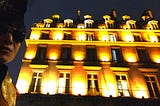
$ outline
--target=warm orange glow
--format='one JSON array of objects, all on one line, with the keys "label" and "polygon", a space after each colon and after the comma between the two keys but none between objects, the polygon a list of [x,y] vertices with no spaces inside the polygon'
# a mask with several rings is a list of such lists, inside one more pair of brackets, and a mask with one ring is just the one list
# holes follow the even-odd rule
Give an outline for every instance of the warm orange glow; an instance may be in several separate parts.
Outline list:
[{"label": "warm orange glow", "polygon": [[160,63],[160,55],[153,55],[153,57],[152,57],[154,62],[159,63]]},{"label": "warm orange glow", "polygon": [[136,58],[134,54],[130,53],[126,53],[126,57],[128,62],[136,62]]},{"label": "warm orange glow", "polygon": [[106,53],[101,53],[100,56],[101,61],[109,61],[109,55],[105,54]]},{"label": "warm orange glow", "polygon": [[22,94],[27,93],[28,89],[28,82],[26,80],[22,79],[20,80],[18,80],[16,85],[16,89],[17,88],[19,93]]},{"label": "warm orange glow", "polygon": [[108,33],[106,32],[102,32],[102,31],[98,33],[98,37],[100,37],[98,39],[102,41],[108,41],[109,40]]},{"label": "warm orange glow", "polygon": [[[111,83],[106,84],[108,85],[104,84],[103,83],[102,89],[103,87],[103,93],[102,91],[103,96],[108,97],[113,96],[111,97],[116,97],[115,86],[115,84]],[[106,87],[107,86],[109,87]]]},{"label": "warm orange glow", "polygon": [[127,42],[133,42],[134,40],[132,33],[129,31],[126,31],[122,32],[122,39]]},{"label": "warm orange glow", "polygon": [[38,40],[39,39],[41,35],[41,31],[35,31],[33,30],[30,35],[30,39],[34,40]]},{"label": "warm orange glow", "polygon": [[152,42],[158,42],[158,40],[156,36],[150,36],[151,43]]},{"label": "warm orange glow", "polygon": [[59,78],[59,80],[58,93],[59,93],[63,94],[65,91],[65,79],[63,78]]},{"label": "warm orange glow", "polygon": [[42,83],[42,87],[41,91],[42,89],[42,94],[48,94],[46,93],[52,94],[56,94],[56,89],[57,85],[56,87],[56,81],[52,80],[48,80],[50,81],[45,81]]},{"label": "warm orange glow", "polygon": [[133,40],[133,36],[131,35],[125,35],[126,37],[125,36],[125,41],[130,42],[134,41]]},{"label": "warm orange glow", "polygon": [[55,40],[62,40],[63,38],[63,36],[61,32],[57,32],[55,35]]},{"label": "warm orange glow", "polygon": [[144,91],[145,87],[144,89],[143,84],[140,89],[134,92],[134,94],[136,98],[140,98],[144,97],[145,98],[149,98],[148,92],[145,90]]},{"label": "warm orange glow", "polygon": [[86,33],[84,32],[77,32],[77,40],[84,41],[86,40]]},{"label": "warm orange glow", "polygon": [[27,53],[26,51],[25,58],[28,59],[33,59],[35,56],[35,52],[33,51],[28,51]]},{"label": "warm orange glow", "polygon": [[82,52],[75,52],[74,55],[74,59],[77,60],[83,60],[84,58],[84,56]]},{"label": "warm orange glow", "polygon": [[56,60],[58,56],[57,53],[53,52],[52,51],[49,55],[49,59],[54,60]]},{"label": "warm orange glow", "polygon": [[72,89],[72,93],[75,95],[80,95],[78,94],[82,95],[86,95],[86,89],[87,89],[84,83],[80,81],[74,81],[72,86],[73,88]]},{"label": "warm orange glow", "polygon": [[51,31],[50,36],[51,34],[51,39],[58,40],[62,40],[63,39],[63,35],[64,35],[63,31]]}]

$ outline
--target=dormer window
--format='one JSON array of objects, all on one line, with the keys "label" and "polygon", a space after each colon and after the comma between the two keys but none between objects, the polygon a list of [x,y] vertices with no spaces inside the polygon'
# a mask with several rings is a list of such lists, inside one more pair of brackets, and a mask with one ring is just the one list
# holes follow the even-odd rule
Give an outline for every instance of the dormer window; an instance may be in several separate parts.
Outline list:
[{"label": "dormer window", "polygon": [[158,21],[154,20],[152,20],[148,22],[146,29],[159,29],[158,25]]},{"label": "dormer window", "polygon": [[106,28],[114,28],[114,22],[116,21],[112,20],[111,21],[111,16],[107,15],[104,15],[103,18],[105,22]]},{"label": "dormer window", "polygon": [[92,28],[92,25],[94,21],[92,19],[88,19],[84,21],[85,27],[86,28]]},{"label": "dormer window", "polygon": [[126,24],[128,27],[128,29],[135,29],[136,27],[136,21],[132,20],[128,20],[126,23]]},{"label": "dormer window", "polygon": [[73,20],[69,19],[65,19],[64,22],[64,26],[67,27],[72,27],[73,23]]},{"label": "dormer window", "polygon": [[51,26],[51,25],[53,21],[52,19],[46,18],[48,19],[44,19],[44,24],[46,28],[52,27]]}]

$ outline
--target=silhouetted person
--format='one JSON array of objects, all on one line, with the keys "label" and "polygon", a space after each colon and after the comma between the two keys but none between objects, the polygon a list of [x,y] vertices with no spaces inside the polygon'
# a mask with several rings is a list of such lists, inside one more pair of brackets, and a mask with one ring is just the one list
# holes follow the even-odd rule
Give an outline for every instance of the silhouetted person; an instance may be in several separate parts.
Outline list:
[{"label": "silhouetted person", "polygon": [[8,74],[8,69],[6,65],[5,64],[13,60],[16,55],[18,51],[21,46],[21,44],[25,38],[25,34],[24,19],[24,14],[26,10],[27,0],[0,0],[0,106],[15,106],[16,98],[16,89],[12,82],[12,81]]}]

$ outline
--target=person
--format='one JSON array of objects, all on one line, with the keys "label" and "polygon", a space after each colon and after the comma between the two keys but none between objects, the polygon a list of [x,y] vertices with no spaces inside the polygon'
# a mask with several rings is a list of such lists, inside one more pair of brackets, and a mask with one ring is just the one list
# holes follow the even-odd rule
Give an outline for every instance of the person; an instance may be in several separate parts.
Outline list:
[{"label": "person", "polygon": [[16,55],[18,51],[21,46],[21,43],[24,41],[25,37],[25,33],[24,16],[25,11],[26,13],[27,4],[27,0],[0,0],[0,106],[15,106],[16,104],[16,99],[17,91],[14,85],[13,84],[11,79],[8,73],[8,69],[6,63],[11,62],[14,58]]}]

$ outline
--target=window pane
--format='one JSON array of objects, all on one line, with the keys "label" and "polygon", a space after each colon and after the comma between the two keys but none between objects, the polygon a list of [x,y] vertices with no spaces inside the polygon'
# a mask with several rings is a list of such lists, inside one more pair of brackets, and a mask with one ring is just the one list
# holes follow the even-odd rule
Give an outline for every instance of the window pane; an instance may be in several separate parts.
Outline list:
[{"label": "window pane", "polygon": [[152,90],[151,83],[147,82],[147,84],[149,91],[151,97],[154,97],[153,91]]},{"label": "window pane", "polygon": [[122,76],[122,80],[126,80],[126,76]]},{"label": "window pane", "polygon": [[156,82],[151,83],[153,84],[154,92],[155,92],[155,96],[158,97],[159,95],[158,87],[157,86]]}]

